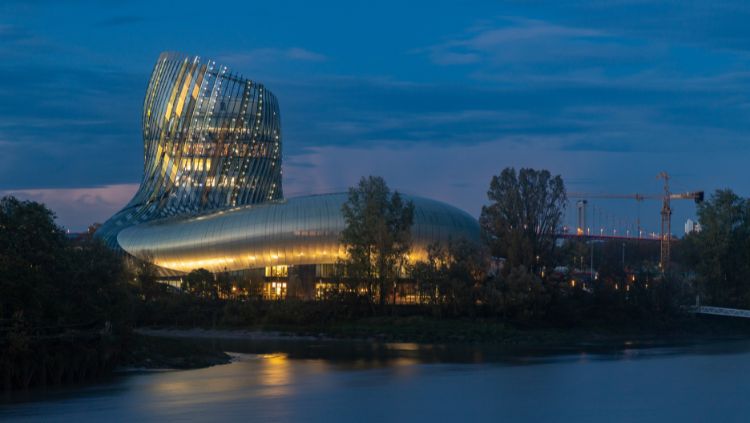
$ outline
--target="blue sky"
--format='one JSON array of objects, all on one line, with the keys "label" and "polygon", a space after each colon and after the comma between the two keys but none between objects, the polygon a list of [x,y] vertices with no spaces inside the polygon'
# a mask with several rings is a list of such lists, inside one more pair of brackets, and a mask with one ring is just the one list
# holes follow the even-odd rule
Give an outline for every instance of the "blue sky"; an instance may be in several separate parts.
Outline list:
[{"label": "blue sky", "polygon": [[[399,190],[448,201],[478,216],[490,178],[506,166],[546,168],[564,177],[570,192],[659,193],[660,184],[655,177],[662,169],[672,174],[675,190],[732,188],[744,195],[750,194],[750,182],[746,175],[750,127],[750,5],[740,1],[676,1],[657,3],[641,1],[395,2],[297,2],[25,1],[4,0],[0,12],[0,191],[46,202],[58,212],[60,223],[75,230],[105,219],[127,201],[140,180],[142,166],[141,105],[150,71],[160,51],[173,50],[212,58],[265,85],[277,95],[281,103],[286,195],[342,191],[366,174],[379,174]],[[601,201],[596,204],[609,221],[635,220],[635,204]],[[657,230],[659,203],[641,205],[642,219],[649,230]],[[687,203],[675,205],[675,234],[695,209]]]}]

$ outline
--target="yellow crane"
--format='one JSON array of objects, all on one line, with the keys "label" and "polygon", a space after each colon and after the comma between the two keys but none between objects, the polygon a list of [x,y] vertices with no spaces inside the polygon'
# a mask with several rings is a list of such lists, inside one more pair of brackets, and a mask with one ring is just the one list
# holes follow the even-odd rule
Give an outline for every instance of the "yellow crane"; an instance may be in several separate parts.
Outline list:
[{"label": "yellow crane", "polygon": [[[582,200],[578,202],[578,233],[582,235],[585,230],[585,220],[587,203],[586,199],[590,198],[607,199],[632,199],[639,202],[646,200],[662,200],[660,240],[660,267],[662,271],[666,271],[671,257],[671,217],[672,213],[671,204],[671,200],[683,200],[688,199],[693,200],[697,203],[701,203],[704,199],[704,191],[695,191],[680,193],[671,193],[669,183],[671,178],[667,172],[661,172],[656,178],[664,180],[663,190],[663,194],[652,195],[634,194],[583,193],[573,192],[567,194],[568,198],[577,198]],[[638,230],[638,236],[641,236],[640,216],[638,216],[637,226]]]}]

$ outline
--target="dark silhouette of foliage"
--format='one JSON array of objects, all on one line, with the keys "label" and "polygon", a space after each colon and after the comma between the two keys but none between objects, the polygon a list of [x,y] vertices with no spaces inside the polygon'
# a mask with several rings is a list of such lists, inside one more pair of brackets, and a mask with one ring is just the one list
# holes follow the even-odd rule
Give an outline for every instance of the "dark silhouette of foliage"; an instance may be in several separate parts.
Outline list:
[{"label": "dark silhouette of foliage", "polygon": [[153,253],[147,252],[140,256],[131,259],[134,265],[135,279],[140,290],[141,294],[146,301],[150,301],[165,295],[166,291],[166,286],[158,281],[159,276],[158,269],[154,262]]},{"label": "dark silhouette of foliage", "polygon": [[492,307],[492,311],[499,314],[504,318],[519,322],[537,321],[544,319],[550,300],[550,294],[539,276],[529,272],[524,266],[512,268],[506,275],[498,275],[489,282],[485,295],[488,304]]},{"label": "dark silhouette of foliage", "polygon": [[206,269],[200,268],[192,271],[182,278],[182,288],[184,291],[203,298],[214,299],[218,298],[218,292],[216,282],[213,274]]},{"label": "dark silhouette of foliage", "polygon": [[132,298],[126,269],[120,257],[91,236],[84,236],[74,240],[68,239],[63,232],[54,222],[54,214],[41,204],[5,197],[0,200],[0,384],[7,389],[70,381],[79,382],[101,374],[114,365],[119,348],[117,336],[128,333],[132,322]]},{"label": "dark silhouette of foliage", "polygon": [[24,320],[35,325],[63,325],[120,320],[118,313],[124,314],[123,305],[128,296],[126,271],[120,258],[97,240],[87,236],[74,241],[67,239],[62,231],[54,222],[54,214],[41,204],[6,197],[0,200],[0,319],[10,319],[22,315]]},{"label": "dark silhouette of foliage", "polygon": [[684,251],[684,259],[696,269],[701,291],[705,297],[712,305],[718,305],[742,307],[750,307],[750,245],[750,202],[740,197],[730,190],[717,190],[709,199],[698,206],[698,214],[702,231],[688,236],[685,241]]},{"label": "dark silhouette of foliage", "polygon": [[414,206],[410,201],[404,202],[399,192],[391,192],[383,178],[370,176],[361,179],[357,187],[350,188],[347,201],[342,207],[342,212],[346,225],[340,239],[347,249],[346,272],[348,277],[365,282],[371,296],[377,291],[380,306],[385,304],[387,295],[393,292],[394,285],[405,266],[411,240],[410,231],[413,221]]},{"label": "dark silhouette of foliage", "polygon": [[553,252],[555,244],[555,233],[559,228],[565,207],[566,193],[562,178],[558,175],[553,177],[549,171],[524,168],[517,173],[514,168],[506,168],[499,175],[492,178],[487,195],[490,203],[482,208],[480,223],[491,251],[494,256],[507,258],[507,270],[522,266],[529,270],[539,270],[543,266],[552,264]]},{"label": "dark silhouette of foliage", "polygon": [[482,285],[485,279],[488,266],[488,257],[483,247],[465,239],[450,240],[446,246],[435,244],[428,246],[428,260],[414,264],[411,270],[411,277],[416,281],[420,295],[424,302],[434,305],[446,306],[454,316],[467,312],[473,313],[476,305],[481,301],[481,295]]}]

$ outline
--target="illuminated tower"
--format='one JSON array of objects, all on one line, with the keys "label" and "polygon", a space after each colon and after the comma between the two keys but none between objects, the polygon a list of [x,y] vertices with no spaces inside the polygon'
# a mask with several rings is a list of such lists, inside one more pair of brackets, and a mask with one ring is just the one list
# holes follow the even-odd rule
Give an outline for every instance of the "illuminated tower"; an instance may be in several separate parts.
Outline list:
[{"label": "illuminated tower", "polygon": [[253,204],[282,198],[280,113],[276,97],[262,85],[243,78],[212,61],[171,53],[162,53],[153,70],[147,89],[143,107],[144,175],[137,193],[127,205],[101,226],[96,233],[112,246],[117,246],[116,237],[121,230],[139,223],[166,217],[198,213],[240,205]]}]

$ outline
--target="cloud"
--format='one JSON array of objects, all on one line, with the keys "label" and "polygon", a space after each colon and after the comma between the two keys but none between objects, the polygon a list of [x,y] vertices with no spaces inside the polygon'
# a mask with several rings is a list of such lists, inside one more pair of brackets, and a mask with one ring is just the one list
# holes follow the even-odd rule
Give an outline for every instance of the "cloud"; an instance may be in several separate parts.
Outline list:
[{"label": "cloud", "polygon": [[[292,16],[286,7],[270,7],[249,33],[244,25],[252,6],[231,16],[209,8],[203,14],[185,14],[178,20],[141,19],[142,7],[124,4],[115,11],[92,8],[87,0],[71,5],[7,6],[0,25],[0,93],[0,189],[51,189],[134,183],[140,178],[143,164],[141,118],[143,95],[158,44],[204,53],[264,83],[279,98],[282,117],[285,189],[287,195],[345,189],[365,172],[382,174],[397,186],[453,202],[473,211],[484,196],[486,178],[506,165],[548,167],[560,173],[580,191],[650,191],[659,170],[686,174],[686,189],[730,185],[748,193],[749,184],[741,178],[750,146],[750,25],[750,3],[735,1],[597,1],[509,0],[502,9],[509,16],[494,18],[498,5],[486,3],[445,16],[442,8],[401,8],[397,18],[388,22],[388,30],[373,37],[376,20],[338,22],[341,17],[318,9]],[[331,44],[331,31],[319,31],[321,25],[350,25],[354,29]],[[276,16],[295,23],[296,31],[278,31]],[[228,24],[220,32],[199,23],[218,19]],[[105,27],[135,24],[140,31],[127,33]],[[415,34],[414,19],[436,21]],[[171,8],[154,4],[150,14],[169,15]],[[237,45],[275,47],[234,51]],[[69,25],[79,18],[85,25]],[[196,30],[183,32],[186,24]]]},{"label": "cloud", "polygon": [[747,52],[750,47],[749,29],[747,23],[750,18],[750,3],[743,0],[699,1],[691,1],[671,0],[659,2],[635,0],[600,1],[592,0],[583,0],[571,2],[560,2],[552,0],[541,0],[536,2],[535,6],[557,17],[568,25],[584,25],[590,28],[604,30],[614,35],[643,38],[657,42],[695,46],[703,48],[741,52]]},{"label": "cloud", "polygon": [[12,190],[0,191],[0,196],[11,195],[24,200],[29,200],[43,203],[56,213],[58,223],[73,231],[83,231],[90,225],[94,223],[101,223],[123,207],[132,197],[138,188],[138,184],[120,184],[100,187],[35,189],[23,190]]},{"label": "cloud", "polygon": [[[740,187],[740,193],[749,194],[744,175],[735,171],[745,167],[746,157],[741,155],[731,156],[715,152],[708,152],[702,155],[701,169],[695,167],[694,153],[683,151],[666,151],[643,154],[638,152],[616,151],[567,150],[549,154],[545,147],[546,141],[529,138],[527,143],[520,143],[511,148],[502,140],[466,145],[443,146],[425,143],[394,148],[391,144],[371,147],[351,146],[333,146],[310,148],[308,152],[293,156],[285,163],[284,188],[286,196],[305,195],[313,193],[342,192],[356,184],[360,177],[370,175],[384,176],[390,187],[409,194],[418,195],[445,201],[478,216],[482,207],[486,202],[486,193],[491,177],[506,167],[548,169],[554,174],[562,174],[568,190],[578,192],[643,193],[659,194],[661,186],[654,176],[664,170],[675,176],[676,190],[689,191],[703,189],[707,191],[726,186]],[[594,201],[597,210],[608,213],[610,218],[635,218],[639,212],[633,201]],[[658,231],[660,203],[656,201],[643,203],[640,211],[644,227],[649,231]],[[695,216],[695,207],[692,203],[683,202],[674,205],[673,223]],[[306,163],[303,168],[294,163]]]},{"label": "cloud", "polygon": [[1,156],[3,165],[0,169],[0,189],[15,189],[84,186],[94,180],[109,184],[133,181],[140,177],[139,170],[142,166],[140,122],[143,85],[147,77],[119,71],[104,71],[100,69],[79,69],[62,66],[28,64],[22,68],[9,64],[0,65],[0,94],[5,99],[0,105],[0,139],[3,143]]},{"label": "cloud", "polygon": [[314,62],[321,62],[327,60],[326,56],[312,51],[297,47],[283,49],[275,48],[261,48],[243,52],[224,54],[217,57],[218,61],[234,66],[253,66],[278,62],[285,61]]},{"label": "cloud", "polygon": [[274,88],[282,103],[285,153],[298,154],[310,148],[322,146],[351,146],[373,148],[386,144],[394,148],[404,148],[420,144],[433,144],[437,146],[471,145],[489,142],[502,142],[509,148],[528,143],[543,146],[551,156],[559,151],[652,152],[684,151],[700,154],[709,150],[729,152],[748,151],[746,136],[750,128],[750,99],[737,93],[738,86],[750,90],[750,79],[740,74],[731,77],[723,75],[667,80],[665,75],[635,77],[626,81],[602,79],[601,83],[520,83],[514,86],[498,85],[494,81],[456,86],[441,84],[381,84],[372,80],[329,80],[313,77],[307,85],[277,83]]},{"label": "cloud", "polygon": [[130,15],[123,15],[121,16],[115,16],[97,21],[95,26],[102,27],[113,27],[126,26],[142,22],[146,20],[144,16]]},{"label": "cloud", "polygon": [[498,28],[491,28],[480,31],[468,39],[448,43],[449,46],[465,47],[476,50],[491,50],[506,46],[511,43],[516,43],[531,40],[554,38],[559,39],[574,39],[603,38],[607,35],[600,31],[586,28],[568,27],[544,21],[521,18],[506,18],[509,26]]},{"label": "cloud", "polygon": [[323,61],[327,59],[324,55],[307,50],[300,48],[295,47],[286,50],[283,55],[290,59],[296,60],[309,61]]},{"label": "cloud", "polygon": [[462,65],[476,63],[481,60],[481,56],[477,53],[457,52],[446,49],[434,49],[431,56],[432,60],[439,65]]},{"label": "cloud", "polygon": [[7,42],[14,42],[31,39],[32,35],[18,26],[7,24],[0,24],[0,41]]},{"label": "cloud", "polygon": [[[604,30],[573,26],[568,26],[546,21],[515,17],[505,17],[491,26],[485,25],[469,28],[464,35],[426,48],[416,50],[417,53],[426,53],[433,63],[446,66],[472,64],[479,64],[513,74],[521,78],[530,73],[535,74],[541,70],[530,66],[551,65],[564,61],[566,66],[565,73],[572,71],[579,72],[583,69],[593,69],[603,65],[610,65],[624,63],[639,63],[660,53],[659,46],[641,43],[636,40],[616,37]],[[546,73],[553,69],[546,68]],[[525,72],[515,72],[521,69]]]},{"label": "cloud", "polygon": [[28,53],[29,48],[37,51],[50,50],[50,45],[47,41],[31,32],[25,27],[13,24],[0,23],[0,52],[4,55],[6,60],[11,56],[20,57]]}]

